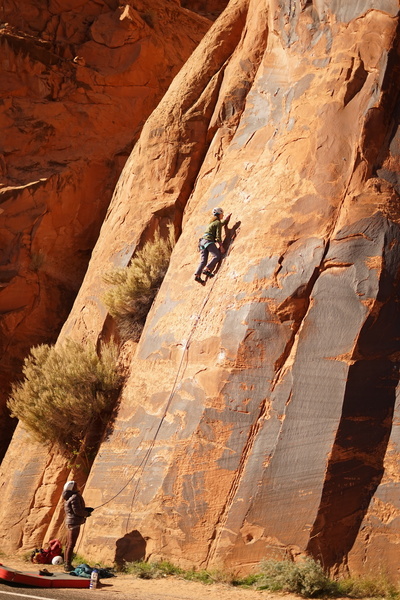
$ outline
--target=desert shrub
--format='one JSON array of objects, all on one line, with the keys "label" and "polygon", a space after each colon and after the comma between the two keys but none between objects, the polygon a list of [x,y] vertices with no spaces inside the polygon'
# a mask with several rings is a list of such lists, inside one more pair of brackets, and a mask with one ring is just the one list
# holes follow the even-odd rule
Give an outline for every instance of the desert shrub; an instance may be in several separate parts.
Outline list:
[{"label": "desert shrub", "polygon": [[263,562],[260,566],[262,577],[258,580],[257,585],[258,589],[267,589],[271,591],[280,591],[294,593],[304,597],[310,598],[319,596],[335,594],[336,589],[336,585],[324,572],[320,564],[311,558],[306,558],[303,562],[297,563],[286,561],[268,560]]},{"label": "desert shrub", "polygon": [[116,321],[119,333],[123,341],[130,338],[137,342],[140,337],[148,312],[168,269],[170,257],[174,243],[173,229],[171,227],[169,235],[165,240],[157,233],[152,241],[148,241],[135,255],[132,259],[130,265],[122,269],[117,269],[105,274],[104,279],[110,286],[102,299],[110,314]]},{"label": "desert shrub", "polygon": [[338,596],[353,598],[385,598],[394,599],[399,598],[399,592],[395,585],[391,583],[385,574],[378,574],[375,576],[352,577],[341,579],[336,582]]},{"label": "desert shrub", "polygon": [[67,339],[64,344],[59,346],[40,345],[31,349],[31,354],[24,360],[23,373],[24,377],[21,382],[13,385],[8,405],[12,415],[18,418],[37,440],[43,443],[55,443],[63,450],[72,454],[77,452],[84,444],[84,440],[93,422],[112,409],[121,384],[121,377],[117,369],[117,347],[112,343],[103,345],[99,357],[93,345],[84,345]]},{"label": "desert shrub", "polygon": [[385,574],[378,574],[372,577],[365,576],[356,578],[348,577],[337,580],[332,580],[324,572],[322,566],[311,558],[307,558],[302,562],[296,563],[289,561],[268,560],[261,563],[260,568],[261,573],[256,576],[255,586],[259,589],[267,589],[271,591],[280,591],[294,593],[307,598],[320,597],[378,598],[387,598],[394,600],[399,599],[399,589],[391,583]]}]

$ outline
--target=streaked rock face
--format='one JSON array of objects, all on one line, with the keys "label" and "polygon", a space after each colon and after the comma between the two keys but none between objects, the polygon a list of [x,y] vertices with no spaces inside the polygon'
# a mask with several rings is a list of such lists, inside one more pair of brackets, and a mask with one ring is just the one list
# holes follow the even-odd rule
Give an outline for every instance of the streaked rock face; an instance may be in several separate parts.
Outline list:
[{"label": "streaked rock face", "polygon": [[[286,2],[233,0],[199,45],[145,125],[121,175],[82,287],[60,336],[97,340],[109,336],[110,324],[100,298],[104,285],[101,274],[112,265],[127,265],[134,251],[157,228],[172,222],[181,233],[166,276],[137,347],[123,349],[129,371],[117,419],[92,468],[85,491],[87,503],[98,508],[87,523],[80,551],[86,556],[104,560],[164,557],[184,565],[235,567],[246,571],[266,556],[298,556],[308,551],[327,567],[362,569],[365,556],[372,567],[385,561],[395,574],[395,549],[399,540],[396,393],[398,384],[400,236],[398,186],[398,2]],[[21,460],[18,477],[6,478],[25,438],[19,427],[3,464],[1,523],[5,546],[32,545],[43,504],[33,497],[40,483],[40,467],[32,474],[34,457]],[[232,215],[227,231],[227,252],[216,277],[201,286],[192,279],[198,259],[197,240],[216,205]],[[14,499],[23,496],[7,538],[6,529]],[[32,447],[31,455],[55,470],[56,462]],[[47,483],[48,497],[54,497],[62,482],[54,477]],[[59,510],[48,501],[50,516]],[[47,536],[54,532],[55,515]]]},{"label": "streaked rock face", "polygon": [[0,377],[2,392],[0,403],[0,456],[4,456],[13,428],[4,405],[10,381],[19,376],[23,359],[32,345],[55,341],[80,286],[118,177],[143,123],[161,98],[173,78],[207,30],[211,22],[180,7],[178,3],[166,4],[157,0],[121,5],[117,2],[57,2],[50,0],[39,2],[24,1],[17,4],[5,2],[1,17],[6,23],[0,30],[2,63],[0,120],[3,134],[0,152],[0,248],[1,252],[0,275]]}]

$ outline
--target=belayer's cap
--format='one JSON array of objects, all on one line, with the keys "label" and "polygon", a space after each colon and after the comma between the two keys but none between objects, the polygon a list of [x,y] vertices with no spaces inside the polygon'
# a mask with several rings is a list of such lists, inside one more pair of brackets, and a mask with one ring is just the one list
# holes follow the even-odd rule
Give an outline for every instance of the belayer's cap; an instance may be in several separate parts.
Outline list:
[{"label": "belayer's cap", "polygon": [[74,489],[76,482],[72,480],[71,481],[67,481],[64,486],[63,491],[72,491]]}]

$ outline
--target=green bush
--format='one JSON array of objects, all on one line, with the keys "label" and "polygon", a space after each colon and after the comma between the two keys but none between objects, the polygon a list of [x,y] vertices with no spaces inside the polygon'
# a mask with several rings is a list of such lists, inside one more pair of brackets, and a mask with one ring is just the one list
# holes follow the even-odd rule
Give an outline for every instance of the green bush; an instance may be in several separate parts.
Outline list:
[{"label": "green bush", "polygon": [[287,561],[268,560],[261,563],[260,567],[262,575],[257,584],[258,589],[267,589],[271,591],[280,591],[298,594],[298,595],[309,598],[326,595],[331,595],[335,593],[336,584],[325,574],[320,564],[309,557],[302,562],[298,563]]},{"label": "green bush", "polygon": [[85,438],[90,430],[90,426],[105,413],[109,414],[113,407],[121,384],[121,377],[117,369],[117,347],[112,343],[103,345],[99,357],[93,345],[83,345],[68,339],[63,345],[57,346],[41,345],[31,349],[31,354],[24,361],[22,382],[13,385],[11,395],[8,401],[8,406],[13,416],[18,418],[37,440],[43,443],[54,443],[67,453],[76,454],[85,444]]},{"label": "green bush", "polygon": [[354,578],[348,577],[336,580],[332,580],[325,574],[321,565],[309,557],[302,562],[296,563],[289,561],[268,560],[261,563],[260,568],[261,574],[256,576],[255,586],[259,589],[266,589],[272,591],[279,591],[297,594],[306,598],[323,597],[378,598],[387,598],[394,600],[399,598],[398,588],[388,580],[384,574],[378,574],[373,577],[360,577]]},{"label": "green bush", "polygon": [[129,266],[123,269],[117,269],[104,275],[104,281],[111,286],[104,295],[102,299],[110,314],[116,321],[119,333],[123,340],[130,339],[139,340],[148,312],[167,271],[174,242],[174,236],[172,226],[167,239],[161,238],[157,232],[153,240],[146,242],[142,249],[136,252]]},{"label": "green bush", "polygon": [[399,598],[399,592],[395,585],[390,582],[385,574],[379,574],[373,577],[354,577],[341,579],[336,582],[338,596],[353,598],[385,598],[394,599]]}]

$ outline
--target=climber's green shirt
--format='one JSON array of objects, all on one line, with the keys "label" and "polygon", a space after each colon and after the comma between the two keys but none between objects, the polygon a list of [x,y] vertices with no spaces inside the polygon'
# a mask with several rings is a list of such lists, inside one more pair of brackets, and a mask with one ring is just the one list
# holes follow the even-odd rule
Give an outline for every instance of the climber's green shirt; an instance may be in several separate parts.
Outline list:
[{"label": "climber's green shirt", "polygon": [[203,235],[203,239],[207,240],[211,243],[216,243],[214,242],[222,243],[221,232],[222,234],[222,228],[226,223],[226,221],[221,221],[218,219],[216,219],[210,223],[205,231]]}]

